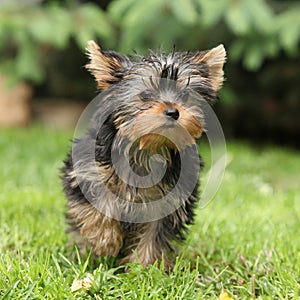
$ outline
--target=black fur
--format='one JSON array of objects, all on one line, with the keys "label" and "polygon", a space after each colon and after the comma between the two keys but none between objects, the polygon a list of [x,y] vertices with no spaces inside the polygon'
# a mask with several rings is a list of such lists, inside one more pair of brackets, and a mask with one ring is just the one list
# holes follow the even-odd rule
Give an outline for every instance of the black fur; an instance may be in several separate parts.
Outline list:
[{"label": "black fur", "polygon": [[[84,159],[94,146],[95,161],[105,170],[110,170],[109,176],[105,178],[104,184],[113,189],[121,184],[120,179],[114,170],[111,154],[116,152],[120,157],[126,152],[129,144],[132,144],[129,152],[132,156],[130,163],[135,173],[141,176],[147,176],[150,172],[147,160],[156,152],[166,156],[167,166],[164,176],[160,182],[154,185],[154,190],[163,195],[167,195],[170,190],[177,188],[182,198],[181,206],[163,218],[154,222],[144,223],[135,223],[120,221],[120,226],[122,233],[123,245],[118,252],[119,257],[131,257],[133,250],[138,249],[139,237],[149,230],[151,223],[155,224],[155,237],[151,231],[151,251],[149,260],[142,258],[142,262],[146,264],[156,259],[160,260],[162,254],[167,255],[174,250],[173,240],[179,242],[183,241],[189,224],[193,223],[195,209],[197,204],[199,183],[191,187],[194,177],[198,182],[199,168],[204,166],[200,158],[200,166],[191,166],[186,175],[186,179],[178,188],[179,178],[182,170],[181,155],[185,155],[199,162],[193,151],[193,144],[198,140],[195,136],[192,144],[188,144],[182,149],[173,148],[167,141],[153,150],[149,149],[139,149],[141,141],[139,136],[135,142],[134,131],[139,130],[142,125],[147,129],[147,124],[142,124],[137,121],[144,112],[152,114],[152,106],[159,105],[165,105],[162,99],[171,95],[173,102],[165,102],[169,105],[177,105],[184,110],[192,109],[201,123],[201,104],[197,98],[212,104],[216,98],[216,92],[213,87],[209,65],[200,59],[208,52],[201,52],[193,53],[189,52],[179,53],[174,52],[168,56],[161,53],[150,53],[148,58],[137,56],[131,61],[126,57],[113,51],[100,51],[96,62],[103,60],[104,65],[111,63],[108,70],[111,78],[108,82],[100,65],[89,65],[89,67],[103,87],[110,86],[102,94],[100,106],[95,113],[92,126],[83,137],[74,141],[73,145]],[[83,193],[81,188],[74,177],[74,169],[71,151],[66,158],[62,171],[64,190],[69,202],[69,207],[77,207],[92,206]],[[148,188],[136,188],[127,184],[126,190],[136,202],[152,201],[159,200],[158,195],[147,198]],[[71,226],[76,230],[80,231],[84,220],[78,221],[71,213],[69,217]],[[156,112],[158,123],[169,124],[160,113]],[[91,52],[91,58],[93,64],[93,55],[98,55],[95,47]],[[102,117],[110,112],[102,125]],[[189,196],[184,193],[192,188],[192,192]],[[117,70],[111,70],[115,65]],[[100,179],[95,176],[95,181]]]}]

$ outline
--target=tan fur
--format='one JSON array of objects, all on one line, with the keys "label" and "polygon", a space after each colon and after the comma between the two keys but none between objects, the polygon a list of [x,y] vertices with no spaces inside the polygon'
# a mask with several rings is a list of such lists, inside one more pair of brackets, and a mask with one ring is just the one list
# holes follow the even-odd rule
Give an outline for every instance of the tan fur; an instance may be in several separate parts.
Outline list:
[{"label": "tan fur", "polygon": [[209,70],[209,75],[210,83],[212,84],[212,88],[216,91],[217,91],[222,87],[223,81],[223,66],[226,60],[226,52],[224,47],[222,44],[204,53],[201,53],[193,59],[195,63],[200,63],[202,62],[206,64]]},{"label": "tan fur", "polygon": [[114,75],[117,71],[121,69],[121,65],[117,59],[106,56],[104,52],[102,52],[100,47],[93,41],[89,41],[87,50],[90,58],[90,63],[85,66],[94,76],[98,84],[98,87],[103,91],[107,89],[112,83],[117,81]]},{"label": "tan fur", "polygon": [[[185,141],[182,146],[190,145],[195,143],[195,139],[200,137],[204,130],[196,118],[181,106],[180,105],[162,102],[157,102],[159,103],[154,104],[151,108],[140,113],[140,117],[146,114],[153,115],[153,119],[156,114],[158,118],[162,118],[166,122],[164,111],[169,108],[176,108],[179,112],[179,118],[176,124],[178,124],[184,128],[189,132],[190,136],[189,138],[187,135]],[[140,139],[140,149],[144,149],[150,146],[153,153],[158,148],[164,145],[170,148],[176,149],[177,147],[170,141],[162,135],[157,134],[153,133],[143,135]],[[173,129],[173,136],[175,142],[179,139],[174,135],[179,133]],[[172,137],[172,130],[168,131]],[[152,124],[157,124],[154,119]]]},{"label": "tan fur", "polygon": [[69,213],[72,218],[80,227],[80,233],[83,238],[96,255],[101,255],[116,256],[119,252],[122,246],[123,242],[122,229],[121,231],[120,222],[114,219],[107,217],[100,212],[90,204],[77,204],[73,206],[69,206]]},{"label": "tan fur", "polygon": [[125,264],[129,262],[140,262],[143,266],[147,266],[148,264],[152,264],[157,260],[159,264],[164,256],[164,261],[165,269],[167,270],[171,268],[172,264],[168,257],[168,253],[160,250],[157,246],[156,240],[157,232],[157,226],[159,221],[155,221],[145,224],[141,224],[139,230],[139,236],[135,243],[132,243],[130,246],[134,251],[131,250],[128,255],[121,260],[121,264]]},{"label": "tan fur", "polygon": [[[123,55],[113,51],[103,51],[95,42],[90,41],[87,48],[90,61],[86,66],[96,79],[99,88],[103,91],[119,81],[120,84],[103,98],[103,112],[107,111],[111,98],[114,111],[111,118],[107,119],[108,124],[114,126],[117,132],[110,136],[103,135],[99,145],[101,150],[97,161],[86,159],[67,161],[65,176],[66,191],[69,198],[69,216],[75,230],[82,238],[76,240],[83,251],[86,244],[96,256],[103,255],[124,257],[120,263],[139,262],[144,266],[164,260],[165,270],[171,269],[174,246],[173,242],[183,241],[187,225],[193,222],[193,212],[197,199],[197,186],[193,187],[192,195],[186,195],[186,187],[182,185],[183,192],[172,192],[179,174],[179,165],[177,161],[181,151],[193,147],[204,131],[205,121],[201,101],[212,103],[223,82],[223,65],[226,59],[226,52],[222,45],[207,51],[192,53],[174,53],[168,56],[162,53],[155,54],[151,52],[148,58],[136,62]],[[138,181],[131,172],[132,170],[140,177],[152,175],[151,157],[158,163],[162,163],[162,167],[169,167],[166,177],[150,186],[135,185]],[[123,155],[119,156],[120,168],[113,161],[114,155],[109,156],[110,149],[113,153],[124,154],[125,160],[128,154],[130,166],[122,162]],[[173,120],[165,115],[168,108],[176,108],[179,113]],[[198,177],[198,168],[190,167],[188,176]],[[161,79],[175,80],[172,85],[164,87]],[[148,216],[148,223],[128,223],[140,221],[139,217]],[[152,98],[142,97],[142,91],[153,92]],[[157,209],[154,202],[163,198],[162,206]],[[87,133],[87,140],[94,143],[94,136]],[[133,184],[121,178],[133,179]],[[103,117],[102,108],[97,118]],[[85,150],[85,143],[81,146]],[[169,213],[166,217],[164,211]],[[132,205],[133,202],[140,205]]]},{"label": "tan fur", "polygon": [[[90,182],[94,183],[101,182],[107,182],[108,179],[111,178],[114,171],[113,168],[109,168],[101,166],[102,165],[98,162],[92,162],[92,163],[81,166],[82,162],[78,160],[78,165],[75,165],[75,168],[70,172],[66,175],[71,179],[71,186],[72,188],[76,188],[80,183],[85,182]],[[99,179],[97,180],[94,179]]]}]

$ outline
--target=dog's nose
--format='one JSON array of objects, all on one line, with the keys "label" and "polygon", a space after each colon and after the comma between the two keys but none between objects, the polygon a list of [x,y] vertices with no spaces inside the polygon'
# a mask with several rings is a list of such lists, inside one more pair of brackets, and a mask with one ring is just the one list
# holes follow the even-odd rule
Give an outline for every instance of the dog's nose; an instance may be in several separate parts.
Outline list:
[{"label": "dog's nose", "polygon": [[175,108],[170,108],[166,109],[164,113],[165,113],[165,115],[175,120],[177,120],[179,117],[179,111]]}]

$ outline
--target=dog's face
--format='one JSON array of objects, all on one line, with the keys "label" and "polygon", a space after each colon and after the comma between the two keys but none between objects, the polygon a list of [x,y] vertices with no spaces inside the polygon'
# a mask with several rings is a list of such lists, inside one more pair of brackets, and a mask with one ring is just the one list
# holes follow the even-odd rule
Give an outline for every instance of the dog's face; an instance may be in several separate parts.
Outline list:
[{"label": "dog's face", "polygon": [[225,48],[221,45],[211,50],[193,53],[187,52],[174,52],[167,56],[162,53],[151,53],[148,57],[137,56],[134,60],[113,51],[102,51],[95,42],[89,42],[88,52],[91,60],[87,67],[95,77],[99,88],[104,91],[108,100],[105,102],[115,106],[113,119],[115,127],[120,137],[125,137],[137,144],[139,149],[150,149],[154,151],[159,147],[177,148],[181,149],[195,143],[204,130],[202,106],[204,102],[212,104],[215,100],[217,91],[221,88],[223,81],[223,67],[226,57]]}]

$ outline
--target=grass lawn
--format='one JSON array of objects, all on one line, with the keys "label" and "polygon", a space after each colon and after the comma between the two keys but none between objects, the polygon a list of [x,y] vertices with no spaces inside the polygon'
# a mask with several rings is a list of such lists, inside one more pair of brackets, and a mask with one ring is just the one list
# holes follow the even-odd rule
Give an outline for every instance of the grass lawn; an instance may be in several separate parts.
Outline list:
[{"label": "grass lawn", "polygon": [[[221,188],[216,196],[207,207],[198,210],[196,222],[192,227],[186,244],[180,248],[181,254],[177,261],[174,270],[168,275],[155,266],[144,269],[138,264],[131,265],[131,273],[123,273],[121,268],[115,268],[113,259],[101,258],[95,263],[82,260],[73,247],[67,245],[68,237],[65,231],[65,202],[58,174],[73,132],[59,132],[34,126],[26,130],[2,130],[0,137],[0,188],[0,299],[219,299],[248,299],[252,297],[259,299],[299,299],[300,291],[300,197],[299,193],[300,173],[300,153],[271,146],[257,149],[245,144],[234,142],[228,144],[229,162]],[[94,277],[94,281],[89,289],[70,290],[75,279],[86,279]],[[204,156],[208,156],[208,147],[204,146]]]}]

